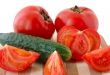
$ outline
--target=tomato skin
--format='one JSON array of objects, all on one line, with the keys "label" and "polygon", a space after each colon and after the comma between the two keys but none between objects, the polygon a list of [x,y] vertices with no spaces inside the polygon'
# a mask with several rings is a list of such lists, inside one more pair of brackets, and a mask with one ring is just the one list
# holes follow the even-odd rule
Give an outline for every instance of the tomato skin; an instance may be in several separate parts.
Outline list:
[{"label": "tomato skin", "polygon": [[103,72],[108,71],[110,71],[110,46],[100,49],[95,50],[91,52],[87,53],[84,55],[83,56],[83,60],[84,58],[85,62],[87,62],[87,64],[97,71]]},{"label": "tomato skin", "polygon": [[52,36],[54,32],[55,28],[53,22],[48,13],[45,9],[39,6],[28,6],[24,8],[19,11],[15,17],[13,25],[14,29],[15,32],[20,33],[29,34],[30,35],[42,37],[47,39],[51,39]]},{"label": "tomato skin", "polygon": [[79,7],[75,6],[75,7],[62,10],[57,16],[55,20],[55,26],[58,33],[59,31],[63,26],[68,25],[66,26],[72,25],[76,27],[77,29],[82,30],[89,28],[93,29],[97,31],[98,27],[98,20],[96,15],[90,8],[84,7]]},{"label": "tomato skin", "polygon": [[44,67],[43,71],[43,75],[67,75],[64,65],[63,61],[58,52],[56,51],[54,51],[50,56],[47,61]]},{"label": "tomato skin", "polygon": [[0,67],[8,71],[17,72],[23,71],[29,68],[33,62],[34,62],[38,59],[40,55],[37,53],[30,51],[29,52],[22,49],[17,48],[12,46],[6,45],[4,46],[0,49]]}]

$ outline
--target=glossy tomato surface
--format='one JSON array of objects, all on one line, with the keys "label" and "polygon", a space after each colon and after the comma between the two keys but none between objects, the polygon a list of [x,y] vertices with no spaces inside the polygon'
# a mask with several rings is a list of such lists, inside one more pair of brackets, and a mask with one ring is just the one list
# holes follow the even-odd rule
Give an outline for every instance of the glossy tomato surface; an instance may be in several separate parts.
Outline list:
[{"label": "glossy tomato surface", "polygon": [[29,34],[30,35],[42,37],[48,39],[50,39],[52,36],[54,32],[55,28],[53,22],[48,13],[45,9],[39,6],[29,6],[25,7],[18,12],[15,17],[13,25],[14,29],[15,32],[20,33]]},{"label": "glossy tomato surface", "polygon": [[57,42],[61,43],[65,45],[70,48],[70,49],[72,53],[72,59],[75,60],[73,59],[78,60],[82,60],[82,56],[87,52],[89,52],[93,50],[98,49],[100,46],[101,41],[100,36],[97,31],[90,29],[86,29],[82,31],[81,31],[77,29],[73,26],[66,26],[62,27],[58,33],[57,38]]},{"label": "glossy tomato surface", "polygon": [[0,49],[0,67],[8,71],[17,72],[23,71],[29,68],[32,64],[33,63],[38,59],[40,55],[38,53],[30,51],[25,51],[25,50],[14,47],[12,46],[6,45],[1,48]]},{"label": "glossy tomato surface", "polygon": [[47,61],[44,67],[43,71],[43,75],[67,75],[63,61],[61,57],[58,53],[57,51],[54,51],[50,56]]},{"label": "glossy tomato surface", "polygon": [[110,71],[110,46],[100,49],[95,50],[89,53],[86,53],[83,57],[83,58],[88,64],[90,66],[97,71],[105,72],[106,71]]},{"label": "glossy tomato surface", "polygon": [[96,15],[93,11],[94,10],[92,10],[89,8],[85,7],[81,7],[75,6],[76,7],[69,8],[61,11],[57,16],[55,20],[55,25],[57,32],[64,26],[67,25],[67,26],[72,25],[76,27],[77,29],[82,30],[89,28],[94,29],[92,30],[97,30],[98,28],[98,19]]}]

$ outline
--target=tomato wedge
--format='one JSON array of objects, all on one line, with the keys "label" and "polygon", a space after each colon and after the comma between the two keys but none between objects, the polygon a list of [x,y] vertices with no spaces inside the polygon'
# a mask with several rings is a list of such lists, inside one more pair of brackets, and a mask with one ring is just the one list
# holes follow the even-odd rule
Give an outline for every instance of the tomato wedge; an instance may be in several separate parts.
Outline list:
[{"label": "tomato wedge", "polygon": [[110,71],[110,46],[100,49],[95,50],[90,52],[91,53],[86,53],[83,57],[83,58],[88,64],[89,65],[94,69],[97,71],[105,72],[106,71]]},{"label": "tomato wedge", "polygon": [[37,60],[40,55],[38,53],[30,51],[25,51],[24,49],[20,49],[9,45],[6,45],[1,48],[0,49],[0,67],[8,71],[19,72],[19,71],[23,71],[29,68],[31,65],[33,63]]},{"label": "tomato wedge", "polygon": [[44,67],[43,71],[43,75],[67,75],[64,65],[64,64],[60,56],[57,51],[54,51],[50,56],[47,61]]}]

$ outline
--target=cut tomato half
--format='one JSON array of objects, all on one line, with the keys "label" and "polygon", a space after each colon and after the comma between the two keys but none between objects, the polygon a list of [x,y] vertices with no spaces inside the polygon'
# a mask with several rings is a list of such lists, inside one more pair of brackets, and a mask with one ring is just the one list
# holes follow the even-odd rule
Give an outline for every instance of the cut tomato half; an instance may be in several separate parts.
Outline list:
[{"label": "cut tomato half", "polygon": [[100,46],[101,41],[100,36],[95,30],[90,29],[86,29],[82,31],[80,31],[73,26],[63,26],[65,27],[61,28],[62,29],[58,32],[57,39],[58,42],[63,44],[70,48],[72,53],[72,59],[79,60],[77,61],[82,60],[82,55],[86,54],[85,53],[99,48]]}]

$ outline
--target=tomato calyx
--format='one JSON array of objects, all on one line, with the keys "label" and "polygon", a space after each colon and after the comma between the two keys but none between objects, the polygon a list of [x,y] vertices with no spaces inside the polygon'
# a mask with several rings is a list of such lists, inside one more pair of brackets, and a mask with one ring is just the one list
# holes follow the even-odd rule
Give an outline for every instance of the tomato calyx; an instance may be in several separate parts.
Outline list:
[{"label": "tomato calyx", "polygon": [[43,9],[41,9],[40,14],[43,16],[44,20],[50,22],[50,18],[45,12]]},{"label": "tomato calyx", "polygon": [[80,8],[76,5],[74,5],[76,6],[69,9],[72,10],[74,12],[78,13],[82,13],[82,9],[81,11]]}]

